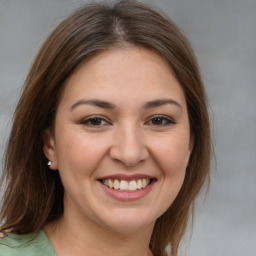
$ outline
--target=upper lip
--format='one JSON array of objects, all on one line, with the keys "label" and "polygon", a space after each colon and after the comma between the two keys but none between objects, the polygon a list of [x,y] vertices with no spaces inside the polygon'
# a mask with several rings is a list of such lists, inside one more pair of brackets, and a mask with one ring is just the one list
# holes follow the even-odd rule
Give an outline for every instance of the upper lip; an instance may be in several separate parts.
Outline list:
[{"label": "upper lip", "polygon": [[107,179],[116,180],[114,179],[119,180],[124,180],[128,181],[142,179],[152,179],[156,180],[156,178],[152,176],[143,174],[136,174],[132,175],[122,174],[112,174],[114,175],[103,176],[105,177],[101,177],[97,180],[105,180]]}]

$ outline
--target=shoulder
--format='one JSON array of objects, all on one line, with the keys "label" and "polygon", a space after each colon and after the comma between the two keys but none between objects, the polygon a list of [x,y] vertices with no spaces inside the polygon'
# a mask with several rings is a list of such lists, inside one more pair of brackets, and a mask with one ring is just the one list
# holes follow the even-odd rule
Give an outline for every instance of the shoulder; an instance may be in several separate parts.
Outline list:
[{"label": "shoulder", "polygon": [[23,235],[19,235],[11,233],[8,233],[6,237],[0,238],[0,255],[3,256],[42,256],[47,255],[52,256],[56,256],[56,255],[49,241],[44,232],[45,231],[39,231],[39,232],[31,234]]}]

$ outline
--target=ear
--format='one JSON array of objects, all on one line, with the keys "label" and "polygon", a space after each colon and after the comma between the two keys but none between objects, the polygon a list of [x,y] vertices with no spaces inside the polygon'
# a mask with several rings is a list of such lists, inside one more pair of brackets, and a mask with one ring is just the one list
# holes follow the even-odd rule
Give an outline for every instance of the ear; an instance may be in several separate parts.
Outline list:
[{"label": "ear", "polygon": [[189,146],[188,151],[187,162],[186,166],[188,166],[191,154],[193,150],[194,144],[194,135],[191,135],[190,138]]},{"label": "ear", "polygon": [[48,160],[52,162],[52,163],[49,167],[49,169],[53,170],[57,170],[58,168],[56,153],[56,149],[55,144],[54,137],[50,129],[48,129],[44,131],[43,136],[43,140],[44,144],[43,149],[45,156]]}]

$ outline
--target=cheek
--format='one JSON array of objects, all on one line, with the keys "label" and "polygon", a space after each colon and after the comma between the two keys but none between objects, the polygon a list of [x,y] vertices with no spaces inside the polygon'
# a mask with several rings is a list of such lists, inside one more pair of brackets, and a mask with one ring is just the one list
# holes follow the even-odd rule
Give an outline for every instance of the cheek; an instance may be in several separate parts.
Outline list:
[{"label": "cheek", "polygon": [[189,139],[186,135],[181,135],[169,136],[163,140],[158,140],[158,143],[155,143],[154,152],[151,153],[156,158],[154,159],[157,164],[160,171],[159,178],[159,194],[157,195],[158,205],[157,205],[159,209],[157,218],[164,213],[172,204],[177,196],[183,184],[186,172],[187,162],[188,157],[189,153]]},{"label": "cheek", "polygon": [[154,154],[157,159],[156,159],[159,164],[162,168],[162,169],[165,173],[166,176],[173,175],[178,175],[176,176],[182,175],[184,174],[186,169],[190,154],[189,145],[189,137],[185,135],[186,136],[182,135],[178,136],[171,136],[160,143],[156,143],[155,145]]},{"label": "cheek", "polygon": [[68,172],[74,175],[87,175],[95,169],[100,160],[104,154],[104,150],[105,150],[103,145],[99,143],[95,143],[95,140],[90,139],[83,136],[79,136],[76,134],[70,134],[62,137],[63,139],[59,139],[57,145],[57,158],[59,170],[61,172]]}]

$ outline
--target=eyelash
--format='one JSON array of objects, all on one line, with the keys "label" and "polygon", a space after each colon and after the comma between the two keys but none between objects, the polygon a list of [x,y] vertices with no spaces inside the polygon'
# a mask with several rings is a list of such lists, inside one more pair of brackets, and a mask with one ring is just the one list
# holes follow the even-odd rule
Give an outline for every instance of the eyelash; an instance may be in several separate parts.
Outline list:
[{"label": "eyelash", "polygon": [[[110,122],[108,121],[106,121],[106,119],[100,116],[93,116],[91,117],[90,117],[81,121],[81,124],[85,125],[89,127],[101,128],[102,127],[108,124],[110,124]],[[100,121],[100,123],[102,123],[102,121],[106,123],[104,124],[93,124],[90,122],[92,122],[95,121],[97,122]]]},{"label": "eyelash", "polygon": [[[155,127],[158,126],[162,127],[167,126],[174,124],[176,123],[170,118],[162,115],[156,115],[151,117],[150,117],[149,121],[146,122],[146,124],[152,122],[154,119],[156,122],[157,118],[159,122],[160,119],[161,123],[161,124],[150,124]],[[162,124],[163,121],[166,123]]]},{"label": "eyelash", "polygon": [[[106,120],[106,118],[99,116],[93,116],[81,121],[80,123],[89,127],[98,128],[102,128],[103,126],[111,124],[110,122]],[[165,116],[160,115],[156,115],[151,117],[150,118],[145,124],[147,124],[151,125],[155,127],[162,127],[171,125],[176,123],[172,120],[172,119]],[[157,124],[151,123],[151,124],[149,123],[154,121],[159,121],[162,122]],[[94,121],[99,123],[96,124],[92,124]],[[104,124],[101,123],[104,122]],[[164,121],[164,125],[163,123]]]}]

